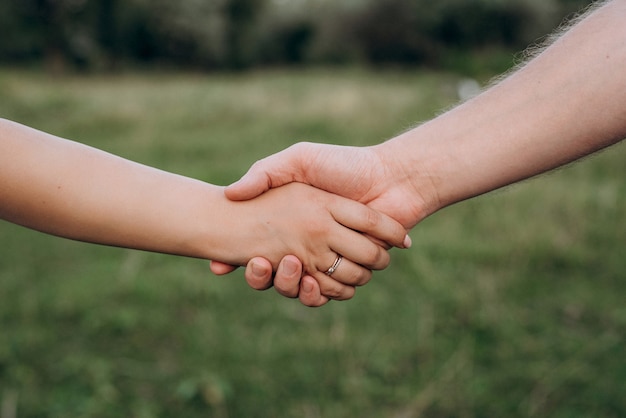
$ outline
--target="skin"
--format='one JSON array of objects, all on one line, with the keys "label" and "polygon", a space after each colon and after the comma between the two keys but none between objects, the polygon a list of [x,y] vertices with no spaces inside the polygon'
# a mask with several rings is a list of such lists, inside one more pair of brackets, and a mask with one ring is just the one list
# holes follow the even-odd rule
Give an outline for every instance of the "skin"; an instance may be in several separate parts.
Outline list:
[{"label": "skin", "polygon": [[[614,0],[597,5],[568,30],[554,36],[550,45],[525,64],[476,97],[429,121],[382,144],[361,148],[305,143],[300,143],[254,164],[243,178],[225,190],[227,197],[233,200],[246,200],[289,182],[302,182],[363,203],[394,218],[409,230],[425,218],[445,207],[559,167],[621,141],[626,135],[626,27],[626,0]],[[324,292],[306,275],[301,279],[279,267],[274,283],[281,293],[297,294],[304,303]],[[271,286],[271,274],[257,267],[257,274],[246,272],[248,283],[257,290]],[[226,272],[229,266],[215,265],[213,271]],[[253,263],[269,268],[262,259],[253,259]]]},{"label": "skin", "polygon": [[[364,205],[302,184],[290,184],[264,194],[257,199],[239,202],[227,200],[222,187],[145,166],[79,143],[60,138],[10,121],[0,119],[0,218],[18,224],[50,234],[82,241],[221,261],[230,265],[246,265],[252,257],[261,254],[272,269],[278,269],[282,258],[292,254],[298,262],[297,268],[313,278],[326,296],[310,303],[323,304],[331,297],[339,300],[352,298],[355,286],[367,283],[371,277],[371,271],[385,268],[389,262],[388,246],[404,246],[406,230],[390,217],[378,213]],[[334,261],[338,253],[343,255],[342,269],[331,278],[323,273]],[[376,243],[357,230],[377,238]]]}]

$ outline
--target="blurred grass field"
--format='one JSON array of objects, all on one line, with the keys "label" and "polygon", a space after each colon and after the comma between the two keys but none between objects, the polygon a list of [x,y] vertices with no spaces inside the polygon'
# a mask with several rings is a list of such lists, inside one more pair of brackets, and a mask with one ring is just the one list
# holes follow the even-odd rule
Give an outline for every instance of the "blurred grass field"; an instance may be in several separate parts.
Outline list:
[{"label": "blurred grass field", "polygon": [[[132,417],[625,417],[626,409],[626,146],[621,145],[552,174],[442,210],[413,229],[411,250],[393,250],[393,264],[358,291],[354,299],[312,310],[269,291],[262,293],[247,288],[240,270],[224,278],[211,275],[206,261],[91,245],[48,236],[0,222],[0,417]],[[254,161],[300,140],[359,145],[375,144],[429,118],[455,102],[457,77],[439,73],[343,70],[273,71],[234,75],[144,74],[51,78],[36,72],[4,70],[0,71],[0,116],[167,170],[224,185],[238,178]]]}]

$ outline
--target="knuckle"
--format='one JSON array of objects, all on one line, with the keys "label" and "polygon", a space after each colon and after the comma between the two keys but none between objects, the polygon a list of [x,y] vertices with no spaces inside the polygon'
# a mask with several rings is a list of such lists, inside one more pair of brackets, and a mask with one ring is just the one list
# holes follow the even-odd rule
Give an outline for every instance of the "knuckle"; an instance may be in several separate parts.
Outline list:
[{"label": "knuckle", "polygon": [[376,265],[376,269],[381,270],[387,268],[390,263],[391,259],[389,253],[381,249],[379,253],[379,259]]},{"label": "knuckle", "polygon": [[370,270],[362,268],[358,271],[356,279],[354,283],[358,286],[362,286],[366,284],[370,281],[372,277],[372,273]]},{"label": "knuckle", "polygon": [[355,287],[347,287],[347,289],[342,293],[342,297],[339,299],[336,300],[348,300],[353,298],[356,292],[356,291]]},{"label": "knuckle", "polygon": [[365,213],[364,220],[364,227],[367,231],[371,231],[376,229],[380,223],[381,221],[381,214],[371,209],[367,208]]},{"label": "knuckle", "polygon": [[362,267],[352,269],[348,272],[344,273],[344,278],[342,278],[341,282],[347,285],[354,286],[361,286],[365,284],[370,280],[372,275],[371,271]]},{"label": "knuckle", "polygon": [[386,253],[382,248],[375,245],[370,245],[363,252],[364,263],[360,263],[369,267],[376,267],[380,265],[381,261]]},{"label": "knuckle", "polygon": [[349,286],[341,285],[336,282],[331,286],[325,286],[321,290],[321,294],[326,297],[330,299],[337,300],[343,300],[345,297],[344,293],[346,288],[349,288]]},{"label": "knuckle", "polygon": [[355,287],[348,285],[344,285],[340,287],[334,287],[322,292],[323,295],[330,299],[339,301],[351,299],[355,293]]},{"label": "knuckle", "polygon": [[364,259],[366,260],[362,265],[371,269],[376,270],[380,270],[384,269],[389,265],[390,261],[390,257],[389,253],[382,248],[377,246],[371,246],[364,254]]}]

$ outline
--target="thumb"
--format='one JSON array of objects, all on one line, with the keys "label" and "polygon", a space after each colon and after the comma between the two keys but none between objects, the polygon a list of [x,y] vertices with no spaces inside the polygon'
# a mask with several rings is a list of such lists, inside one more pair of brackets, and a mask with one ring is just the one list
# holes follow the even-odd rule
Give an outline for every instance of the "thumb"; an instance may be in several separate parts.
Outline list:
[{"label": "thumb", "polygon": [[256,168],[259,163],[257,161],[242,178],[225,188],[224,192],[227,198],[234,201],[238,201],[249,200],[258,196],[270,189],[272,185],[270,177],[262,170]]},{"label": "thumb", "polygon": [[224,275],[230,273],[236,269],[237,269],[237,266],[234,266],[217,261],[211,259],[210,264],[210,269],[213,274],[218,275]]},{"label": "thumb", "polygon": [[228,199],[237,201],[253,199],[272,188],[278,187],[297,180],[301,176],[302,168],[299,163],[299,157],[303,149],[302,144],[297,144],[278,153],[265,158],[254,163],[243,177],[236,182],[225,188],[225,194]]}]

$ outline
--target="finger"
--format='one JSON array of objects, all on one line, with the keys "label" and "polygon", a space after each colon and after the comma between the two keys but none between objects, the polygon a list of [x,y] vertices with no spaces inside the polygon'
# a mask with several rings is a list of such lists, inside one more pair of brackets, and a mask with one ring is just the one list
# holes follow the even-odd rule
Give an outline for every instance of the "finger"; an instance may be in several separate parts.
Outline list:
[{"label": "finger", "polygon": [[244,276],[249,286],[257,290],[265,290],[271,287],[273,283],[272,278],[273,269],[271,263],[267,260],[261,257],[254,257],[247,264]]},{"label": "finger", "polygon": [[356,291],[354,286],[346,285],[335,280],[331,277],[320,271],[316,271],[310,275],[315,278],[319,286],[321,295],[333,300],[347,300],[352,298]]},{"label": "finger", "polygon": [[342,198],[336,198],[331,201],[329,208],[333,216],[338,222],[347,227],[364,233],[398,248],[408,248],[412,244],[405,228],[399,223],[390,217],[386,215],[357,202]]},{"label": "finger", "polygon": [[274,281],[274,286],[277,292],[284,296],[292,298],[298,297],[300,286],[300,282],[302,274],[302,265],[299,259],[292,255],[286,255],[281,261],[277,269]]},{"label": "finger", "polygon": [[[388,250],[393,247],[390,244],[370,235],[364,234],[370,241],[386,250]],[[412,241],[409,235],[407,234],[404,239],[402,248],[409,249],[412,245]]]},{"label": "finger", "polygon": [[[372,271],[352,261],[345,257],[343,257],[340,263],[335,270],[330,276],[334,280],[346,285],[354,287],[357,286],[362,286],[368,283],[372,277]],[[328,270],[324,270],[325,273]]]},{"label": "finger", "polygon": [[322,295],[318,282],[313,277],[308,275],[304,275],[300,281],[300,285],[299,298],[300,302],[306,306],[313,307],[319,307],[329,302],[330,299]]},{"label": "finger", "polygon": [[230,273],[238,268],[237,266],[234,266],[220,262],[211,260],[210,264],[210,268],[211,272],[217,275],[224,275]]},{"label": "finger", "polygon": [[[339,225],[328,234],[328,244],[331,250],[335,253],[343,255],[345,259],[350,260],[354,263],[371,270],[383,270],[390,264],[390,255],[384,248],[374,243],[364,235],[358,232]],[[318,260],[315,265],[320,271],[326,271],[331,264],[326,267],[327,260],[325,256],[322,265]]]},{"label": "finger", "polygon": [[228,199],[233,200],[248,200],[258,196],[268,190],[291,182],[301,176],[302,167],[298,163],[298,158],[299,152],[292,146],[276,154],[267,157],[254,163],[247,172],[241,179],[225,188],[225,194]]}]

